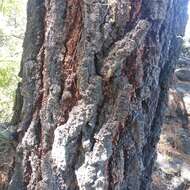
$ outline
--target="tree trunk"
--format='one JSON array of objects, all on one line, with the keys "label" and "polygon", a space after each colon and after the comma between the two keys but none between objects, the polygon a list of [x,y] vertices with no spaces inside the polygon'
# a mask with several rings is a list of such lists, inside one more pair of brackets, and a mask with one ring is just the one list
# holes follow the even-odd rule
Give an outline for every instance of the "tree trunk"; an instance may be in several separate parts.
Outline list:
[{"label": "tree trunk", "polygon": [[179,54],[183,34],[187,18],[187,0],[54,0],[29,0],[27,11],[27,28],[23,47],[24,47],[20,74],[22,81],[19,85],[13,123],[18,125],[18,145],[11,179],[9,185],[9,190],[89,190],[94,189],[113,190],[145,190],[150,188],[152,170],[156,154],[155,148],[158,141],[166,102],[168,85]]}]

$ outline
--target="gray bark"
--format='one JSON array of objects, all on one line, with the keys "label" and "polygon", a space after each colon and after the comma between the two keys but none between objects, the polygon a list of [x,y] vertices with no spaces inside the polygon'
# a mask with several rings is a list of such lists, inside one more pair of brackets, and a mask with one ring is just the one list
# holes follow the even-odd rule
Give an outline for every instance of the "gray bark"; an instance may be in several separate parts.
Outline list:
[{"label": "gray bark", "polygon": [[179,36],[183,35],[187,17],[187,0],[82,0],[29,0],[27,12],[27,28],[23,47],[24,47],[20,74],[22,81],[18,89],[18,96],[15,105],[15,115],[12,122],[18,125],[18,143],[13,172],[8,190],[78,190],[105,189],[132,190],[148,190],[151,182],[152,169],[156,155],[155,147],[158,141],[165,107],[170,76],[172,75],[176,60],[180,52],[181,40]]}]

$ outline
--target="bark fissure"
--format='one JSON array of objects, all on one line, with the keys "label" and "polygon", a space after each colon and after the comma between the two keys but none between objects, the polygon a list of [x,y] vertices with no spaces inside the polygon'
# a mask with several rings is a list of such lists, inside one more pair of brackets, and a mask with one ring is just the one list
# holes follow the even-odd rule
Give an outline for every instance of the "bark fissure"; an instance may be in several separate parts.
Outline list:
[{"label": "bark fissure", "polygon": [[63,60],[63,83],[64,83],[62,88],[63,90],[61,94],[61,101],[60,99],[62,110],[64,114],[62,121],[59,122],[59,124],[62,124],[66,122],[68,118],[68,114],[71,110],[74,105],[76,105],[77,102],[80,98],[79,89],[78,91],[77,82],[77,70],[79,59],[80,54],[78,52],[80,46],[79,45],[81,39],[82,31],[82,23],[83,25],[82,16],[82,2],[77,0],[75,1],[68,1],[68,5],[67,6],[69,11],[67,11],[66,18],[65,18],[67,23],[65,27],[67,29],[67,33],[65,45],[66,51]]}]

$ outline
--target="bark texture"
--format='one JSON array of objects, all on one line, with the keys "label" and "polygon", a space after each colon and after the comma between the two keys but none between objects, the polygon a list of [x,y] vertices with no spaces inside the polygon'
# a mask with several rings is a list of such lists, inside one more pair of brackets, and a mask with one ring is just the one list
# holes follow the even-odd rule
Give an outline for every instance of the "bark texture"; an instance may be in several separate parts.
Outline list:
[{"label": "bark texture", "polygon": [[29,0],[27,11],[27,28],[24,43],[24,48],[20,75],[23,81],[19,84],[17,100],[15,104],[15,115],[12,122],[18,125],[18,143],[13,172],[9,186],[9,190],[89,190],[93,189],[136,190],[144,190],[149,189],[153,164],[156,156],[155,148],[158,141],[166,102],[169,79],[172,74],[181,46],[181,35],[183,35],[187,17],[187,0],[55,0]]}]

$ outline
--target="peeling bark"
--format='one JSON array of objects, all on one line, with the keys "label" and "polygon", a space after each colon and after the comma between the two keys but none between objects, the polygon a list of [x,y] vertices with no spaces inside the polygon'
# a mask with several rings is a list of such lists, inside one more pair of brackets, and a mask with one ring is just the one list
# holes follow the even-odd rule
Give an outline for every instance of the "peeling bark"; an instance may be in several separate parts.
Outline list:
[{"label": "peeling bark", "polygon": [[16,109],[14,123],[18,124],[19,139],[13,174],[9,186],[9,190],[35,190],[96,189],[110,189],[141,190],[149,189],[151,179],[152,169],[156,155],[155,147],[158,141],[167,97],[167,91],[171,75],[180,51],[181,42],[178,36],[183,35],[187,17],[187,0],[155,0],[151,1],[145,0],[87,0],[28,0],[27,30],[25,35],[23,55],[20,74],[22,81],[19,86],[20,98],[15,104],[15,108],[23,108],[20,112]]}]

